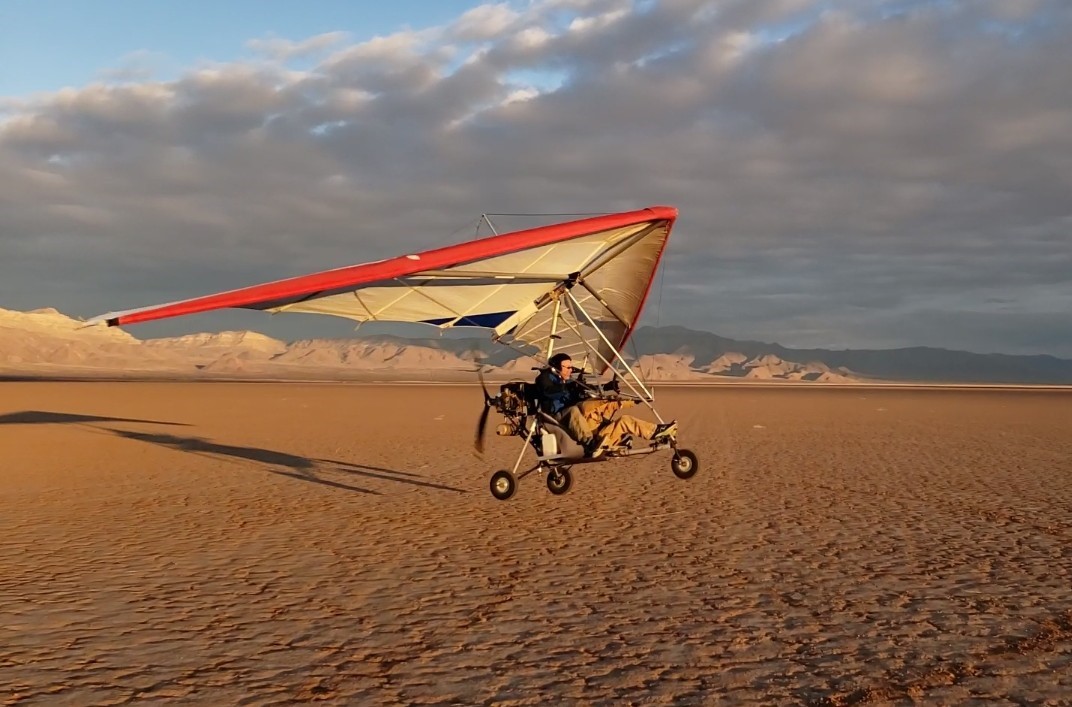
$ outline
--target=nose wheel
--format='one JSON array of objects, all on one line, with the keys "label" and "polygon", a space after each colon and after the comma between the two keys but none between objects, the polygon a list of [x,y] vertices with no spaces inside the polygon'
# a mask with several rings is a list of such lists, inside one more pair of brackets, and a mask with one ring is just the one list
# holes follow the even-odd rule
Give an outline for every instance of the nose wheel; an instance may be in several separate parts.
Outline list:
[{"label": "nose wheel", "polygon": [[698,468],[698,463],[696,455],[688,449],[679,448],[675,450],[674,456],[671,461],[671,468],[676,477],[682,479],[688,479],[695,475]]}]

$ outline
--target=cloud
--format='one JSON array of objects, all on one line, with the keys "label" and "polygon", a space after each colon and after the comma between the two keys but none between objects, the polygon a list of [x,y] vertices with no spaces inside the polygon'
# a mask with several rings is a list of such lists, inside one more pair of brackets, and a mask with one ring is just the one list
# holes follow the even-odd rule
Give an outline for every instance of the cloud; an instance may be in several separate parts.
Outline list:
[{"label": "cloud", "polygon": [[104,69],[99,72],[100,79],[106,83],[127,83],[148,82],[156,79],[171,63],[165,53],[140,50],[123,56],[115,66]]},{"label": "cloud", "polygon": [[329,50],[345,41],[348,37],[347,32],[336,31],[319,34],[299,41],[276,37],[268,37],[248,40],[246,44],[247,48],[272,60],[280,62],[287,62],[296,59],[315,56]]},{"label": "cloud", "polygon": [[460,42],[480,42],[493,40],[511,30],[521,16],[506,3],[480,5],[467,11],[448,27],[445,35],[450,40]]},{"label": "cloud", "polygon": [[622,2],[552,0],[478,6],[444,25],[352,42],[340,31],[305,39],[259,38],[248,45],[266,59],[192,68],[171,81],[135,80],[4,100],[0,108],[0,306],[48,306],[87,315],[437,246],[472,235],[455,231],[483,212],[594,212],[670,203],[682,210],[662,280],[663,308],[651,317],[737,336],[829,347],[924,344],[1072,355],[1072,330],[1051,325],[1070,297],[1072,151],[1072,44],[1072,10],[1063,2],[807,2],[786,0]]}]

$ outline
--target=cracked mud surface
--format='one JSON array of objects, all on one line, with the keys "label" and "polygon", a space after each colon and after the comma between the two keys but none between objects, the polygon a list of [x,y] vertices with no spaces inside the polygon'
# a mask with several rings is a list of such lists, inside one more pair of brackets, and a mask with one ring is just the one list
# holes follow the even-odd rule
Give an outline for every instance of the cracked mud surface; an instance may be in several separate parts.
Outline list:
[{"label": "cracked mud surface", "polygon": [[1069,704],[1072,683],[1072,393],[948,390],[659,388],[659,411],[680,421],[680,443],[698,454],[701,471],[687,483],[671,475],[668,454],[574,467],[574,489],[552,497],[537,474],[524,478],[514,499],[496,502],[486,485],[493,470],[512,466],[520,440],[495,438],[492,419],[483,460],[471,448],[481,397],[478,388],[275,384],[0,383],[0,704],[286,704],[290,703],[541,704],[551,698],[589,704]]}]

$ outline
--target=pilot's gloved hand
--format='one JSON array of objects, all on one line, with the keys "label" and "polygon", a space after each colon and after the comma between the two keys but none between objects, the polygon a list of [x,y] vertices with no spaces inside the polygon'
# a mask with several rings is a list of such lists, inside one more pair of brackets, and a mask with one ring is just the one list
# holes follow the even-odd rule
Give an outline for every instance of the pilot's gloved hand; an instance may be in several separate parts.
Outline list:
[{"label": "pilot's gloved hand", "polygon": [[605,384],[603,384],[602,389],[606,391],[620,392],[620,386],[617,377],[611,381]]}]

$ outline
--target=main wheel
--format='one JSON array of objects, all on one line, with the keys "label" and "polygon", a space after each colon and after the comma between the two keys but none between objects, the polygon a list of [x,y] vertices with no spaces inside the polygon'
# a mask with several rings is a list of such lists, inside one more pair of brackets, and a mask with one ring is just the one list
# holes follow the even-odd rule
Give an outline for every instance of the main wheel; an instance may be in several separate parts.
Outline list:
[{"label": "main wheel", "polygon": [[562,495],[569,491],[572,485],[572,476],[569,467],[553,467],[548,470],[547,479],[547,485],[549,490],[556,495]]},{"label": "main wheel", "polygon": [[695,474],[698,468],[698,461],[696,455],[688,449],[680,448],[676,450],[671,462],[671,467],[674,474],[681,479],[689,479]]},{"label": "main wheel", "polygon": [[490,481],[490,489],[493,496],[499,500],[506,500],[513,496],[516,490],[517,483],[512,473],[505,470],[500,470],[493,474]]}]

